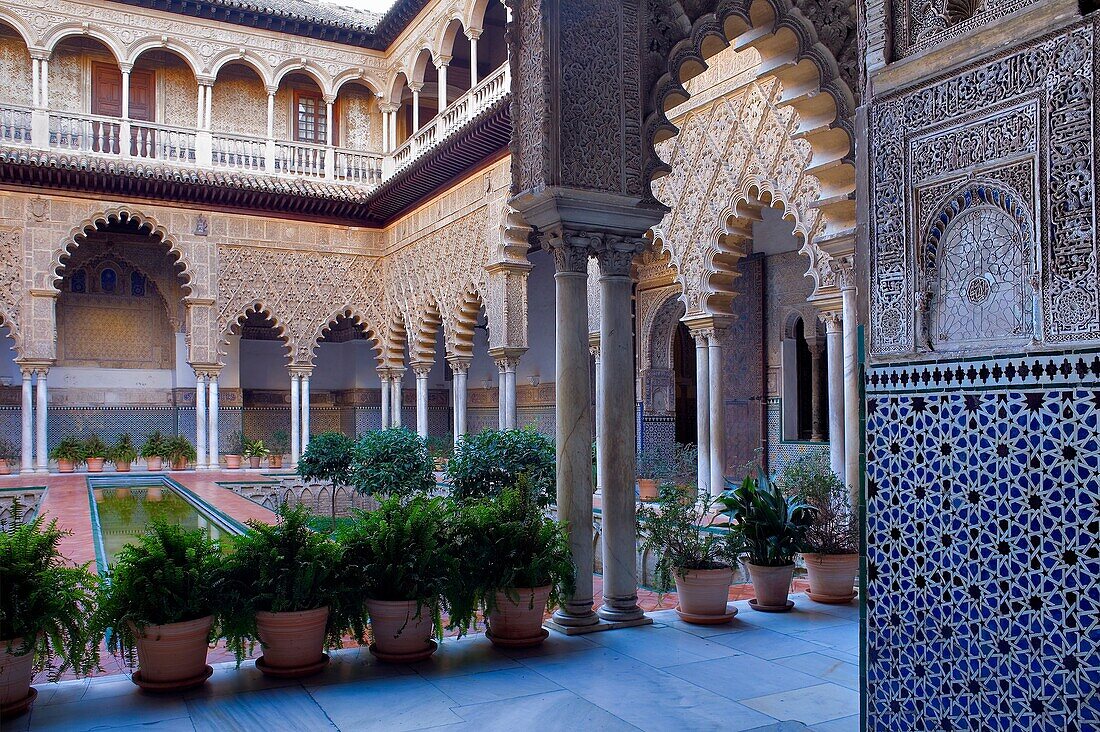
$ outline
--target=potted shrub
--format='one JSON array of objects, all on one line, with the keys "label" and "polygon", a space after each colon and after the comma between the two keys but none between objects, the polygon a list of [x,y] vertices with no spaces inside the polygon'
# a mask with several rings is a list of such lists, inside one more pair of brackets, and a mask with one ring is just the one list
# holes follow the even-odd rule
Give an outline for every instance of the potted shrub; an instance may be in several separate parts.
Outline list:
[{"label": "potted shrub", "polygon": [[31,686],[33,675],[48,668],[51,681],[70,669],[81,674],[89,673],[98,666],[100,637],[90,622],[100,578],[86,566],[70,567],[59,551],[60,540],[68,533],[58,529],[56,521],[45,524],[41,516],[23,525],[21,515],[14,515],[11,529],[0,533],[0,718],[6,720],[25,711],[38,694]]},{"label": "potted shrub", "polygon": [[182,435],[178,435],[167,440],[165,446],[165,452],[164,456],[169,462],[172,470],[186,470],[189,464],[197,459],[197,454],[194,447],[187,438]]},{"label": "potted shrub", "polygon": [[140,456],[146,460],[146,466],[149,471],[160,471],[163,467],[162,463],[166,445],[166,439],[160,431],[156,430],[148,435],[141,447],[140,452]]},{"label": "potted shrub", "polygon": [[549,506],[555,498],[556,485],[555,452],[553,442],[530,427],[517,430],[486,430],[474,435],[465,435],[461,437],[447,466],[447,472],[453,487],[453,496],[458,500],[497,494],[504,489],[516,487],[520,474],[526,476],[526,486],[532,493],[532,500],[540,507]]},{"label": "potted shrub", "polygon": [[74,437],[64,437],[58,443],[50,452],[50,458],[56,460],[58,465],[58,471],[62,473],[72,473],[76,467],[84,461],[84,442]]},{"label": "potted shrub", "polygon": [[5,438],[0,437],[0,475],[8,475],[12,473],[14,465],[18,464],[19,456],[14,444]]},{"label": "potted shrub", "polygon": [[364,494],[408,496],[418,492],[430,491],[435,487],[434,466],[423,440],[415,433],[403,428],[367,432],[353,444],[349,483]]},{"label": "potted shrub", "polygon": [[544,614],[559,604],[563,596],[572,592],[575,572],[567,536],[562,524],[547,517],[531,499],[528,488],[521,479],[515,489],[506,489],[495,495],[467,501],[456,509],[453,533],[454,554],[458,567],[446,596],[450,625],[465,633],[476,621],[477,611],[483,611],[488,625],[486,635],[496,645],[504,647],[526,647],[540,644],[549,635],[542,627]]},{"label": "potted shrub", "polygon": [[251,441],[245,440],[243,446],[242,455],[249,459],[250,468],[255,469],[260,468],[262,459],[266,457],[270,454],[270,450],[265,446],[263,440],[257,440]]},{"label": "potted shrub", "polygon": [[719,531],[712,515],[715,502],[708,495],[701,504],[684,501],[681,489],[665,484],[659,491],[657,504],[638,508],[638,532],[642,540],[642,551],[655,557],[655,582],[660,593],[676,588],[679,603],[676,609],[681,619],[688,623],[709,625],[729,622],[736,614],[736,608],[728,602],[729,588],[733,579],[732,563],[734,556],[727,534]]},{"label": "potted shrub", "polygon": [[670,476],[673,471],[674,447],[668,443],[644,442],[636,457],[636,468],[639,499],[646,502],[658,500],[658,485]]},{"label": "potted shrub", "polygon": [[814,518],[807,530],[802,554],[806,568],[809,582],[808,596],[815,602],[830,604],[845,604],[854,599],[857,594],[854,589],[859,567],[859,549],[860,535],[857,515],[850,507],[850,496],[844,485],[831,470],[827,453],[822,452],[791,463],[780,475],[780,486],[787,494],[796,495],[815,510]]},{"label": "potted shrub", "polygon": [[219,545],[202,529],[189,530],[154,517],[144,533],[138,536],[135,543],[124,545],[102,588],[95,627],[112,631],[107,635],[109,651],[122,655],[131,667],[137,662],[138,670],[131,676],[134,683],[146,690],[179,690],[202,685],[213,671],[206,661],[208,644],[215,639],[216,589],[223,558]]},{"label": "potted shrub", "polygon": [[234,432],[228,436],[225,446],[226,451],[225,455],[226,465],[227,469],[235,470],[241,468],[241,463],[244,445],[246,441],[243,433],[239,432]]},{"label": "potted shrub", "polygon": [[304,504],[292,509],[283,503],[275,525],[249,521],[250,532],[235,539],[233,551],[226,560],[224,579],[217,591],[223,605],[222,626],[228,649],[235,653],[238,665],[259,641],[265,654],[256,660],[256,666],[266,675],[295,679],[321,671],[328,662],[325,647],[340,647],[343,633],[349,629],[355,637],[363,637],[365,615],[360,601],[351,618],[344,614],[341,554],[338,545],[325,535],[312,531],[309,526],[310,515]]},{"label": "potted shrub", "polygon": [[731,488],[717,498],[728,512],[731,544],[739,554],[746,554],[743,559],[751,579],[756,596],[748,602],[753,609],[770,612],[785,612],[795,605],[788,597],[794,569],[794,556],[805,548],[804,544],[806,533],[814,517],[815,510],[796,496],[784,496],[778,485],[773,484],[761,470],[757,477],[747,476],[738,487],[727,481]]},{"label": "potted shrub", "polygon": [[84,459],[87,465],[88,472],[93,473],[97,473],[102,472],[106,461],[110,454],[110,448],[98,435],[93,434],[84,440]]},{"label": "potted shrub", "polygon": [[281,469],[283,466],[284,455],[289,452],[289,436],[287,432],[283,430],[277,430],[272,433],[272,437],[269,444],[271,452],[269,456],[269,466],[273,469]]},{"label": "potted shrub", "polygon": [[133,461],[137,458],[137,452],[130,436],[128,433],[123,433],[119,437],[115,444],[110,448],[109,458],[114,464],[117,472],[130,472]]},{"label": "potted shrub", "polygon": [[331,482],[330,490],[332,529],[336,527],[336,496],[338,487],[349,485],[351,460],[354,441],[343,433],[333,432],[324,432],[311,439],[297,466],[297,472],[304,480],[319,480]]},{"label": "potted shrub", "polygon": [[404,663],[427,659],[437,648],[436,640],[442,640],[441,599],[451,573],[453,551],[447,536],[447,513],[450,507],[443,498],[417,494],[405,499],[395,494],[383,499],[379,508],[370,512],[357,512],[354,520],[338,531],[338,543],[343,547],[343,562],[351,586],[360,588],[369,618],[373,641],[370,646],[370,652],[382,661]]}]

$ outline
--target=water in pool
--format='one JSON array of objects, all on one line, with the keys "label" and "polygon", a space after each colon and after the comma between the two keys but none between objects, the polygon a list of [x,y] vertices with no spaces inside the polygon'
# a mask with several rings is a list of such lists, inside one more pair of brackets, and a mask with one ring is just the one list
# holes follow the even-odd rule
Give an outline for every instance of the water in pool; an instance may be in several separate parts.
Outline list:
[{"label": "water in pool", "polygon": [[[204,528],[215,539],[228,540],[228,533],[210,521],[168,486],[134,486],[130,487],[98,488],[93,489],[104,553],[108,564],[114,564],[122,547],[134,541],[135,537],[142,533],[148,523],[156,517],[189,529]],[[223,546],[227,546],[229,541],[223,541]]]}]

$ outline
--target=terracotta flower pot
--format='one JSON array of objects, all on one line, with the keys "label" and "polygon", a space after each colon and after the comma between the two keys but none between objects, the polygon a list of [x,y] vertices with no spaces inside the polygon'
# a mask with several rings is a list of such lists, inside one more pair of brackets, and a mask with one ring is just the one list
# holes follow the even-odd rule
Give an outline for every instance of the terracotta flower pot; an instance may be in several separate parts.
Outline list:
[{"label": "terracotta flower pot", "polygon": [[859,567],[859,554],[832,555],[803,553],[809,581],[808,595],[812,601],[827,604],[847,604],[857,596],[854,587]]},{"label": "terracotta flower pot", "polygon": [[60,459],[57,461],[58,465],[58,471],[61,473],[70,473],[74,472],[75,467],[75,463],[70,460],[66,460]]},{"label": "terracotta flower pot", "polygon": [[258,632],[264,653],[256,662],[257,667],[265,674],[278,677],[301,677],[322,671],[329,658],[323,653],[327,619],[330,611],[327,606],[311,610],[295,612],[257,612],[256,617]]},{"label": "terracotta flower pot", "polygon": [[678,597],[677,613],[684,622],[704,625],[725,623],[731,621],[737,610],[729,605],[729,590],[733,577],[733,570],[729,566],[715,569],[693,569],[682,573],[677,570],[674,574]]},{"label": "terracotta flower pot", "polygon": [[637,478],[637,482],[639,490],[639,497],[641,501],[653,501],[657,500],[659,493],[657,480],[648,478]]},{"label": "terracotta flower pot", "polygon": [[105,462],[105,458],[99,457],[88,457],[86,463],[87,461],[88,472],[93,473],[99,473],[103,471]]},{"label": "terracotta flower pot", "polygon": [[259,469],[261,464],[261,458],[259,457],[253,456],[249,458],[250,468],[255,469]]},{"label": "terracotta flower pot", "polygon": [[188,462],[186,458],[179,458],[172,461],[171,468],[174,471],[179,471],[186,470],[188,466]]},{"label": "terracotta flower pot", "polygon": [[146,459],[146,466],[148,471],[159,471],[163,469],[163,459],[160,457],[150,457]]},{"label": "terracotta flower pot", "polygon": [[194,620],[156,626],[146,626],[143,630],[135,629],[139,670],[132,677],[134,683],[148,690],[179,690],[202,685],[213,671],[207,664],[207,640],[213,621],[212,615]]},{"label": "terracotta flower pot", "polygon": [[496,592],[495,597],[495,608],[488,613],[487,618],[489,628],[486,634],[494,645],[505,647],[527,647],[540,645],[549,633],[542,627],[543,617],[551,590],[550,585],[533,588],[516,588],[512,590],[514,596],[518,596],[518,600],[514,600],[505,592]]},{"label": "terracotta flower pot", "polygon": [[239,469],[241,465],[241,456],[237,455],[227,454],[225,457],[227,469]]},{"label": "terracotta flower pot", "polygon": [[[0,716],[5,720],[20,715],[28,709],[36,694],[31,685],[34,655],[33,651],[23,655],[14,655],[24,644],[24,638],[18,638],[8,641],[0,641]],[[7,651],[10,646],[11,652]]]},{"label": "terracotta flower pot", "polygon": [[273,454],[269,456],[269,467],[273,469],[281,469],[283,466],[283,455],[280,454],[278,455]]},{"label": "terracotta flower pot", "polygon": [[746,561],[745,565],[748,570],[753,586],[755,594],[755,600],[750,602],[750,606],[756,609],[773,612],[787,610],[793,607],[793,602],[789,601],[788,596],[793,576],[794,564],[778,567],[759,566]]},{"label": "terracotta flower pot", "polygon": [[132,465],[131,461],[116,461],[115,466],[116,472],[125,473],[131,472]]},{"label": "terracotta flower pot", "polygon": [[429,607],[425,603],[417,614],[417,601],[394,601],[366,600],[374,642],[370,645],[370,652],[382,661],[406,663],[426,659],[434,653],[437,644],[432,640],[433,622]]},{"label": "terracotta flower pot", "polygon": [[0,475],[9,475],[11,472],[11,467],[8,461],[5,459],[0,458]]}]

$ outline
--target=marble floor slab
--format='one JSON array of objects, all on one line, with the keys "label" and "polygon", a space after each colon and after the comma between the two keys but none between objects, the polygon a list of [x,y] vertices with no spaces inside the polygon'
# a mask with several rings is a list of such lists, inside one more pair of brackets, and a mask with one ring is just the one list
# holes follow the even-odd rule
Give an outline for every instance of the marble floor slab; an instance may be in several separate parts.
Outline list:
[{"label": "marble floor slab", "polygon": [[29,715],[3,725],[4,732],[106,730],[307,732],[326,730],[395,732],[426,729],[507,732],[652,730],[809,732],[855,732],[858,728],[858,614],[851,608],[820,607],[801,594],[794,596],[798,610],[780,618],[766,617],[738,601],[739,617],[728,625],[707,627],[685,625],[670,611],[654,612],[654,625],[583,636],[552,635],[540,648],[497,650],[482,636],[445,640],[434,658],[412,665],[384,665],[360,648],[336,651],[324,673],[301,681],[267,679],[248,660],[238,670],[232,663],[215,665],[215,674],[205,686],[184,695],[147,696],[122,675],[41,685],[39,699]]}]

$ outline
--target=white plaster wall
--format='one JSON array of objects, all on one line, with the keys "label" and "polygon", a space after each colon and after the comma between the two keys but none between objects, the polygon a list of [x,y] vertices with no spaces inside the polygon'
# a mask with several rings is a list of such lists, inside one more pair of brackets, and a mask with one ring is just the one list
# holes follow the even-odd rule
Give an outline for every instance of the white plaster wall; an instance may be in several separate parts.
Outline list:
[{"label": "white plaster wall", "polygon": [[290,389],[290,378],[287,368],[286,345],[280,340],[250,340],[239,340],[239,387],[243,389]]},{"label": "white plaster wall", "polygon": [[174,387],[175,372],[171,369],[120,369],[85,367],[52,367],[49,373],[49,388],[77,388],[105,390],[104,400],[109,404],[116,395],[112,395],[110,390],[155,389],[170,389]]},{"label": "white plaster wall", "polygon": [[239,388],[241,384],[240,377],[240,337],[236,335],[229,335],[223,345],[224,353],[223,361],[225,365],[218,376],[219,388]]},{"label": "white plaster wall", "polygon": [[195,374],[188,361],[188,349],[185,333],[175,333],[175,386],[183,388],[194,388],[197,382],[195,376]]}]

